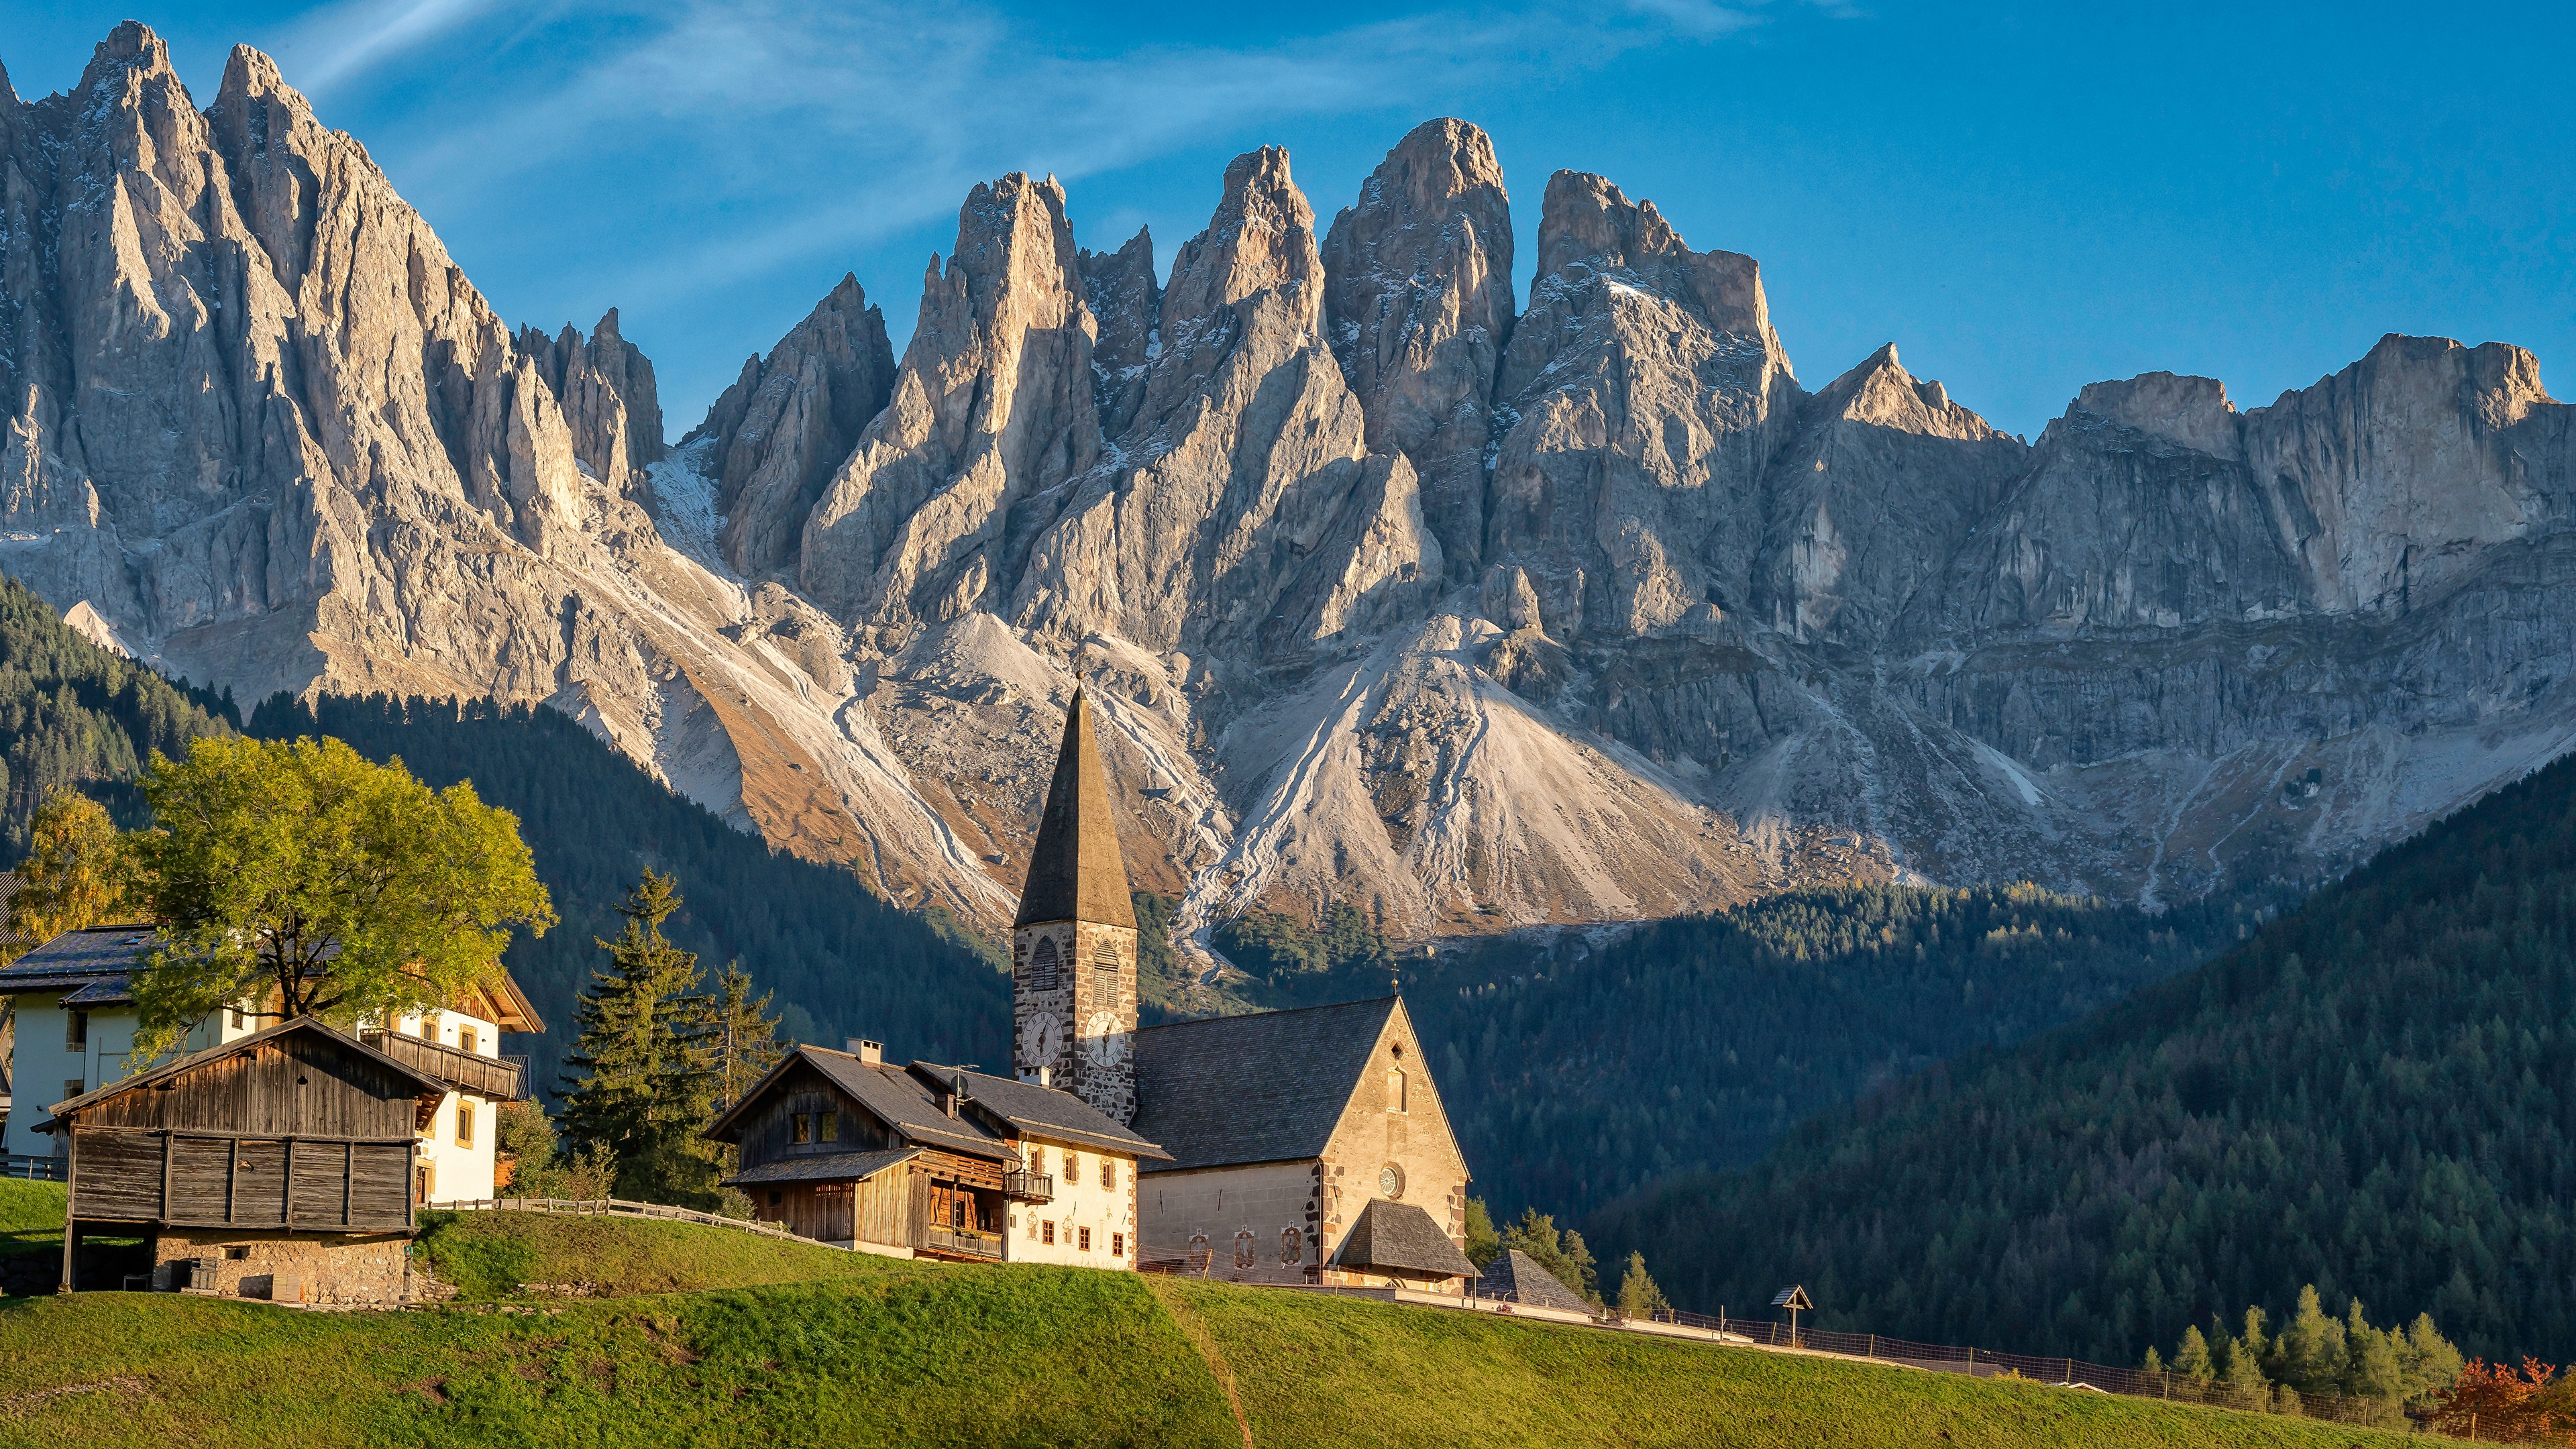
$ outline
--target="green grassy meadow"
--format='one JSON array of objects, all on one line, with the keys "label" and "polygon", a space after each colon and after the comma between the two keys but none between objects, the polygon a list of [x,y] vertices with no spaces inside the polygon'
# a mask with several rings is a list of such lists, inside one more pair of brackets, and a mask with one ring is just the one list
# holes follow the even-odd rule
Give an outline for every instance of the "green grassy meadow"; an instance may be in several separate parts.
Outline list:
[{"label": "green grassy meadow", "polygon": [[[620,1219],[467,1214],[429,1220],[416,1251],[461,1297],[442,1307],[387,1313],[306,1313],[238,1301],[123,1293],[0,1299],[0,1446],[458,1446],[1003,1445],[1299,1446],[1455,1444],[1846,1446],[2315,1446],[2396,1443],[2396,1436],[2291,1420],[1291,1292],[1038,1266],[910,1263],[775,1242],[721,1229]],[[0,1183],[0,1223],[42,1232],[43,1202]],[[588,1285],[595,1298],[528,1291],[529,1285]]]},{"label": "green grassy meadow", "polygon": [[67,1188],[59,1183],[0,1179],[0,1255],[34,1252],[60,1253]]}]

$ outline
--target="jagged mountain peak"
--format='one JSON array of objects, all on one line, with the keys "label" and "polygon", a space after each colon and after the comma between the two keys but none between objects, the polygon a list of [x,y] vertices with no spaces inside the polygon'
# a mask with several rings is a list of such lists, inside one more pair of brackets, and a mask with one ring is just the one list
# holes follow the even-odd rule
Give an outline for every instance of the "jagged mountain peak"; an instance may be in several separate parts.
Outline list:
[{"label": "jagged mountain peak", "polygon": [[1436,119],[1415,127],[1366,181],[1355,204],[1338,212],[1321,250],[1326,271],[1326,325],[1335,356],[1365,412],[1369,447],[1405,456],[1421,481],[1421,508],[1455,579],[1475,578],[1484,540],[1486,451],[1492,440],[1492,395],[1500,354],[1515,322],[1512,222],[1502,175],[1486,133],[1462,120]]},{"label": "jagged mountain peak", "polygon": [[2240,414],[2217,379],[2156,371],[2128,379],[2091,383],[2082,388],[2069,411],[2083,411],[2146,434],[2220,457],[2235,458],[2241,455]]},{"label": "jagged mountain peak", "polygon": [[1714,330],[1760,337],[1775,352],[1779,346],[1769,320],[1757,262],[1747,255],[1719,250],[1695,253],[1649,200],[1630,201],[1612,181],[1595,174],[1561,170],[1552,175],[1544,193],[1537,269],[1541,278],[1570,278],[1570,273],[1625,272],[1650,291],[1688,310]]},{"label": "jagged mountain peak", "polygon": [[1505,178],[1488,134],[1482,128],[1464,120],[1444,117],[1424,121],[1404,136],[1363,186],[1360,208],[1376,204],[1404,206],[1416,212],[1427,212],[1486,188],[1501,190]]},{"label": "jagged mountain peak", "polygon": [[133,72],[148,78],[173,74],[166,43],[148,26],[133,19],[118,24],[97,44],[77,86],[78,91],[89,91],[102,81],[122,72]]},{"label": "jagged mountain peak", "polygon": [[1914,433],[1979,441],[2005,437],[1979,415],[1953,401],[1938,380],[1917,380],[1902,366],[1895,343],[1888,343],[1825,387],[1808,404],[1817,414]]},{"label": "jagged mountain peak", "polygon": [[1164,293],[1163,315],[1167,329],[1183,329],[1243,301],[1281,293],[1320,325],[1321,271],[1312,207],[1291,176],[1288,151],[1278,146],[1265,146],[1238,156],[1227,166],[1220,201],[1207,228],[1181,247]]}]

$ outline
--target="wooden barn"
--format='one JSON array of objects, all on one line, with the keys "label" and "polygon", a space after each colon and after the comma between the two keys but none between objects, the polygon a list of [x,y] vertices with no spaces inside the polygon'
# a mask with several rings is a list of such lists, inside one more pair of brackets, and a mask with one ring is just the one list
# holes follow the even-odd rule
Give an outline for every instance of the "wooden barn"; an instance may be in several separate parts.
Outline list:
[{"label": "wooden barn", "polygon": [[401,1301],[412,1293],[406,1248],[413,1224],[412,1171],[420,1134],[433,1120],[449,1085],[310,1018],[301,1017],[188,1056],[55,1105],[46,1128],[68,1141],[69,1218],[63,1286],[73,1288],[73,1247],[85,1226],[144,1227],[154,1239],[152,1287],[299,1301],[344,1303]]}]

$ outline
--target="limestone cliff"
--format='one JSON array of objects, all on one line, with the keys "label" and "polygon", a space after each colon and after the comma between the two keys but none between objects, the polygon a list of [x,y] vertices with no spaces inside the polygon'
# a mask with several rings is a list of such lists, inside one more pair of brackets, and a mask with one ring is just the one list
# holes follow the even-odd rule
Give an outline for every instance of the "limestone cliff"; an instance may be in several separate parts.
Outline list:
[{"label": "limestone cliff", "polygon": [[1181,896],[1189,929],[1246,907],[1359,903],[1399,937],[1703,910],[1805,880],[2026,878],[2158,901],[2253,879],[2311,880],[2564,749],[2575,736],[2576,437],[2524,351],[2394,336],[2338,375],[2244,411],[2212,380],[2160,374],[2088,386],[2033,445],[2002,434],[1883,349],[1812,395],[1795,380],[1751,257],[1691,247],[1648,202],[1574,171],[1547,182],[1527,310],[1516,312],[1505,178],[1480,130],[1442,119],[1408,133],[1325,234],[1276,147],[1235,159],[1210,217],[1159,282],[1151,236],[1087,252],[1061,186],[1018,174],[973,188],[900,360],[855,278],[840,282],[667,451],[651,364],[610,313],[589,334],[507,329],[353,139],[324,128],[263,55],[237,50],[213,104],[196,110],[148,30],[120,26],[70,93],[26,102],[0,84],[0,565],[161,666],[253,696],[278,687],[486,693],[564,708],[747,830],[862,870],[885,892],[1002,921],[1023,872],[1062,702],[1086,684],[1139,884]]}]

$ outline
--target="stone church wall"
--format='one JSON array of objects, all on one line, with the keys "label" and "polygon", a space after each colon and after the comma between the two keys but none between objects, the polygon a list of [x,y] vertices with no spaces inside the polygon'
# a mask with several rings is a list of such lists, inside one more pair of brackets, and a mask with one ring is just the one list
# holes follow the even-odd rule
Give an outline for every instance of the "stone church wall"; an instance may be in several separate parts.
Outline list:
[{"label": "stone church wall", "polygon": [[[1388,1198],[1422,1207],[1462,1248],[1465,1241],[1468,1178],[1416,1042],[1400,1025],[1378,1043],[1324,1154],[1319,1209],[1326,1240],[1335,1244],[1371,1198]],[[1397,1102],[1392,1073],[1403,1073],[1403,1101]],[[1394,1190],[1389,1190],[1385,1175],[1391,1167],[1395,1173]]]},{"label": "stone church wall", "polygon": [[1312,1160],[1156,1173],[1145,1178],[1140,1195],[1147,1255],[1186,1263],[1195,1273],[1203,1260],[1212,1278],[1251,1282],[1304,1282],[1308,1271],[1329,1255],[1337,1240],[1319,1235],[1318,1165]]}]

